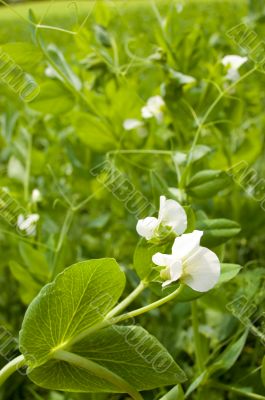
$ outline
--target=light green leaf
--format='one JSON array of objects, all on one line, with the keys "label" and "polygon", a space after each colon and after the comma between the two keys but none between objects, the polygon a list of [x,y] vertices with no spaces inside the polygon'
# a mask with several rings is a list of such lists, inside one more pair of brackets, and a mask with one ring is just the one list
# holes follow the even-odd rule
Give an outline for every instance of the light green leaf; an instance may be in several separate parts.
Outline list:
[{"label": "light green leaf", "polygon": [[76,116],[74,124],[75,124],[76,133],[83,143],[87,145],[91,149],[97,151],[104,151],[115,148],[115,141],[111,133],[100,119],[91,115],[83,113],[78,113]]},{"label": "light green leaf", "polygon": [[181,386],[179,384],[172,389],[165,395],[159,400],[184,400],[184,393]]},{"label": "light green leaf", "polygon": [[239,273],[242,268],[240,265],[236,264],[222,263],[221,266],[221,275],[219,280],[218,285],[222,284],[231,280]]},{"label": "light green leaf", "polygon": [[74,73],[69,65],[66,60],[63,54],[57,46],[51,43],[48,47],[47,52],[53,61],[60,70],[61,71],[64,78],[64,80],[68,81],[76,90],[81,90],[82,86],[82,84],[78,76]]},{"label": "light green leaf", "polygon": [[241,230],[240,225],[236,222],[231,220],[225,219],[205,219],[197,222],[196,228],[204,232],[203,236],[201,240],[201,245],[208,247],[214,247],[222,244],[238,234]]},{"label": "light green leaf", "polygon": [[9,264],[10,270],[15,279],[18,281],[19,285],[19,294],[23,303],[27,305],[30,303],[39,292],[41,288],[41,285],[36,282],[31,275],[25,268],[15,261],[10,261]]},{"label": "light green leaf", "polygon": [[155,253],[159,252],[164,253],[167,246],[165,245],[160,245],[148,243],[145,239],[140,239],[140,240],[137,245],[134,254],[134,267],[140,279],[144,279],[148,277],[154,267],[154,265],[152,261],[152,257]]},{"label": "light green leaf", "polygon": [[187,194],[193,197],[202,198],[206,198],[211,197],[215,195],[220,191],[226,189],[230,185],[232,181],[226,172],[218,170],[205,170],[199,172],[192,177],[187,186],[186,189]]},{"label": "light green leaf", "polygon": [[40,250],[37,250],[28,244],[24,242],[20,242],[19,247],[20,253],[22,257],[25,264],[29,270],[32,275],[41,282],[46,283],[48,279],[49,275],[49,267],[44,255],[42,254]]},{"label": "light green leaf", "polygon": [[58,275],[54,282],[45,286],[34,301],[30,305],[25,316],[20,334],[20,343],[21,351],[24,355],[30,367],[35,367],[45,362],[53,353],[57,349],[65,346],[78,335],[94,325],[103,321],[104,317],[114,306],[122,293],[125,283],[125,277],[115,259],[105,259],[93,260],[81,262],[73,265]]},{"label": "light green leaf", "polygon": [[[167,385],[170,385],[182,382],[186,379],[185,374],[157,339],[152,336],[140,326],[118,326],[114,325],[94,333],[72,346],[71,352],[94,362],[121,377],[137,390],[147,390]],[[42,387],[56,390],[90,392],[123,392],[109,382],[96,376],[88,371],[65,362],[56,360],[52,360],[47,363],[33,370],[29,376],[32,381]]]},{"label": "light green leaf", "polygon": [[48,81],[40,85],[40,91],[37,97],[35,97],[33,101],[29,102],[28,104],[31,108],[44,114],[58,114],[65,113],[71,110],[75,104],[75,100],[71,93],[59,82],[52,81]]},{"label": "light green leaf", "polygon": [[42,52],[34,45],[30,43],[26,42],[13,42],[2,45],[0,49],[2,49],[4,53],[8,54],[14,62],[18,64],[19,67],[26,68],[27,70],[40,63],[43,57]]}]

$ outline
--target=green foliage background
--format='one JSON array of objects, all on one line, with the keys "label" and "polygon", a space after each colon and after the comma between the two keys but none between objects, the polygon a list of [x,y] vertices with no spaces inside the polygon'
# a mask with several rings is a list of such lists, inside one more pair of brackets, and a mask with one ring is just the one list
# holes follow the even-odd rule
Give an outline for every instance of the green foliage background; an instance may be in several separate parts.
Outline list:
[{"label": "green foliage background", "polygon": [[[108,158],[151,203],[157,207],[160,194],[172,197],[168,188],[178,188],[178,172],[172,156],[176,151],[189,152],[196,128],[194,113],[200,118],[218,96],[218,88],[224,88],[225,69],[221,64],[222,57],[228,54],[244,54],[238,45],[228,38],[227,31],[243,21],[247,22],[262,41],[265,32],[262,2],[179,2],[173,1],[157,2],[155,9],[149,1],[110,2],[98,1],[90,14],[86,2],[78,2],[77,15],[68,3],[32,2],[30,6],[37,21],[62,30],[42,28],[36,31],[28,19],[28,4],[11,9],[0,7],[0,40],[2,49],[40,85],[40,95],[30,103],[25,103],[5,83],[0,85],[1,126],[0,147],[1,185],[29,212],[39,212],[40,220],[36,238],[23,238],[1,218],[0,225],[0,323],[17,338],[26,307],[42,287],[67,266],[81,260],[114,256],[127,272],[129,292],[138,279],[133,268],[133,255],[138,239],[135,229],[137,218],[88,171]],[[245,329],[225,306],[241,295],[257,307],[253,319],[263,311],[264,297],[264,232],[265,214],[259,201],[255,201],[248,191],[233,183],[221,192],[202,199],[192,198],[193,210],[202,209],[209,218],[228,218],[240,223],[242,230],[236,238],[216,250],[224,262],[240,264],[245,268],[232,282],[209,293],[200,300],[199,316],[203,319],[202,330],[205,359],[211,360],[212,354],[218,356],[224,345],[233,345]],[[192,175],[204,169],[226,170],[242,160],[255,169],[260,180],[264,175],[264,73],[257,71],[237,86],[233,92],[223,98],[210,115],[200,137],[199,144],[208,147],[207,154],[192,164]],[[185,303],[172,307],[165,307],[141,318],[141,324],[161,341],[190,377],[192,373],[193,338],[189,320],[190,304]],[[244,388],[251,387],[256,393],[265,394],[259,371],[252,373],[262,362],[265,347],[257,336],[250,334],[235,358],[229,361],[217,372],[223,382],[237,384]],[[40,389],[18,374],[0,392],[0,399],[95,400],[125,399],[125,396],[85,395],[66,395]],[[159,125],[154,119],[147,122],[145,136],[139,135],[137,130],[125,131],[122,124],[126,118],[141,118],[141,109],[150,97],[162,93],[166,103],[164,122]],[[210,399],[227,399],[225,391],[212,388],[203,394]],[[60,77],[48,77],[45,71],[52,60],[62,73]],[[43,200],[36,205],[30,200],[33,188],[41,190]],[[139,307],[156,298],[155,291],[147,291],[140,301]],[[184,85],[177,73],[195,77],[195,84]],[[145,393],[146,400],[159,398],[167,389]],[[253,67],[251,60],[240,69],[241,75]],[[229,399],[241,399],[241,395],[230,394]],[[133,155],[122,152],[133,149],[137,150]],[[162,155],[154,150],[173,151]],[[199,399],[199,394],[192,394],[190,398]],[[75,34],[65,33],[63,29],[79,33]]]}]

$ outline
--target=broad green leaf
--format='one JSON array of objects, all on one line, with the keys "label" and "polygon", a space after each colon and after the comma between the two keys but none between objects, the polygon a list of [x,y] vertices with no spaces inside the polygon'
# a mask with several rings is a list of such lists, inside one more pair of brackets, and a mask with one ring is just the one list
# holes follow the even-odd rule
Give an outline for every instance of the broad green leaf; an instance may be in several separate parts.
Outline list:
[{"label": "broad green leaf", "polygon": [[77,113],[74,124],[75,126],[76,132],[81,141],[85,144],[91,149],[95,151],[104,151],[115,148],[115,141],[111,133],[100,119],[91,115],[83,113]]},{"label": "broad green leaf", "polygon": [[37,97],[32,101],[27,104],[33,109],[44,114],[58,114],[65,113],[71,110],[75,104],[75,100],[73,96],[63,85],[63,84],[57,81],[49,81],[40,85],[40,91]]},{"label": "broad green leaf", "polygon": [[[163,386],[176,384],[182,382],[186,379],[185,374],[182,370],[176,363],[159,341],[141,327],[137,326],[118,326],[114,325],[94,333],[72,346],[71,351],[73,353],[93,361],[120,376],[137,390],[148,390]],[[50,360],[45,364],[33,370],[29,376],[32,381],[38,385],[49,389],[69,391],[106,392],[122,392],[118,388],[108,381],[98,377],[86,370],[77,367],[63,361]]]},{"label": "broad green leaf", "polygon": [[197,173],[191,178],[186,188],[187,194],[193,197],[202,198],[206,198],[211,197],[215,195],[220,191],[226,189],[230,185],[232,181],[226,172],[218,170],[205,170]]},{"label": "broad green leaf", "polygon": [[208,247],[214,247],[220,245],[224,243],[239,233],[241,229],[239,224],[234,221],[226,219],[205,219],[197,222],[196,228],[204,232],[203,236],[201,240],[201,245]]},{"label": "broad green leaf", "polygon": [[45,286],[31,304],[28,309],[25,316],[20,334],[20,343],[21,351],[24,355],[30,367],[39,365],[46,361],[53,353],[55,349],[63,347],[71,340],[84,331],[103,320],[105,316],[114,306],[122,293],[125,283],[125,277],[115,260],[106,258],[81,262],[73,265],[58,275],[54,282]]}]

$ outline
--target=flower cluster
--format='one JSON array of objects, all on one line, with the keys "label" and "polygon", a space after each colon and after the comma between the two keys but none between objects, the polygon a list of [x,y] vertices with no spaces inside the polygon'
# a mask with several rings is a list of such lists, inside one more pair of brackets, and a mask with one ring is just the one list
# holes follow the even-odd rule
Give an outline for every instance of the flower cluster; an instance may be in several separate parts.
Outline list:
[{"label": "flower cluster", "polygon": [[155,264],[160,267],[164,267],[159,275],[165,280],[162,286],[164,287],[179,280],[196,291],[201,292],[206,292],[213,288],[219,280],[221,267],[220,262],[216,254],[207,248],[200,246],[200,242],[203,232],[195,229],[192,233],[184,233],[187,228],[187,216],[183,207],[177,202],[173,200],[167,200],[164,196],[160,196],[160,206],[158,218],[153,217],[149,217],[139,220],[136,227],[138,234],[142,236],[147,240],[151,240],[158,237],[161,229],[167,229],[178,235],[174,241],[171,254],[166,254],[158,253],[154,254],[152,259]]}]

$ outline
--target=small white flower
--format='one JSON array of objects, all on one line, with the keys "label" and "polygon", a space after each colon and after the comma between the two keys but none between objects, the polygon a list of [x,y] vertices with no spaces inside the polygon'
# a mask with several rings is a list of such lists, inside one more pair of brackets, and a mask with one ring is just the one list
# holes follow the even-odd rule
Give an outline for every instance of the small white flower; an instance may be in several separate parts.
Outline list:
[{"label": "small white flower", "polygon": [[33,189],[31,197],[32,202],[35,203],[40,202],[42,200],[42,196],[40,191],[39,190],[35,188],[36,189]]},{"label": "small white flower", "polygon": [[157,95],[152,97],[148,99],[146,106],[142,107],[141,112],[142,116],[144,119],[148,119],[154,117],[158,120],[157,121],[161,122],[163,118],[163,110],[165,106],[165,102],[161,96]]},{"label": "small white flower", "polygon": [[238,71],[238,70],[242,65],[248,61],[248,59],[247,57],[243,57],[236,55],[228,55],[224,57],[223,56],[222,63],[225,67],[228,67],[226,78],[231,81],[235,81],[239,79],[240,75]]},{"label": "small white flower", "polygon": [[40,217],[39,214],[30,214],[25,217],[23,216],[25,215],[20,214],[18,217],[17,224],[18,228],[22,231],[23,231],[29,236],[31,236],[35,235],[36,231],[36,226],[38,221]]},{"label": "small white flower", "polygon": [[45,69],[44,74],[45,72],[45,75],[49,78],[58,78],[58,74],[56,70],[50,65],[48,65]]},{"label": "small white flower", "polygon": [[201,231],[196,230],[191,233],[185,234],[175,239],[172,249],[172,254],[169,255],[160,253],[156,253],[152,258],[153,262],[158,266],[167,267],[166,272],[169,278],[161,285],[164,287],[178,280],[190,287],[194,290],[200,292],[206,292],[213,288],[217,283],[219,279],[221,269],[219,260],[215,253],[208,249],[200,246],[200,240],[204,232]]},{"label": "small white flower", "polygon": [[173,200],[167,200],[165,196],[160,196],[160,207],[159,211],[158,218],[152,217],[148,217],[144,219],[140,219],[137,224],[136,229],[139,235],[145,237],[147,241],[160,235],[158,231],[161,226],[165,228],[168,227],[174,232],[179,235],[185,231],[187,227],[187,217],[184,209],[177,201]]},{"label": "small white flower", "polygon": [[143,122],[140,121],[136,119],[126,119],[123,123],[123,128],[128,131],[138,128],[143,126]]}]

